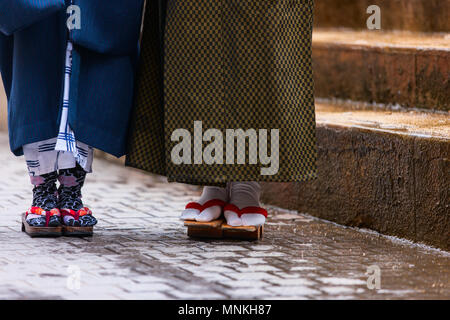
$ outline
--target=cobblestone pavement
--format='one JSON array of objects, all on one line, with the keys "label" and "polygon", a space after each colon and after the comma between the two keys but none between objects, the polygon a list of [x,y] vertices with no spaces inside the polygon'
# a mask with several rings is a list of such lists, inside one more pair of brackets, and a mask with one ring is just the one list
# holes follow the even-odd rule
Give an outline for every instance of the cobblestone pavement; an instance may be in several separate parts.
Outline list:
[{"label": "cobblestone pavement", "polygon": [[[84,191],[85,201],[93,210],[100,221],[94,237],[90,239],[65,238],[49,239],[32,239],[20,231],[20,214],[30,203],[31,189],[23,158],[15,158],[9,151],[5,134],[0,136],[0,154],[2,181],[0,188],[0,299],[76,299],[80,298],[89,299],[273,299],[392,299],[431,298],[450,299],[450,253],[378,235],[376,233],[347,228],[313,218],[307,215],[271,208],[264,239],[258,242],[228,241],[197,241],[189,239],[178,216],[185,203],[195,198],[199,191],[197,187],[166,183],[163,178],[150,176],[138,171],[98,159],[94,163],[94,173],[89,176]],[[374,265],[380,268],[380,289],[369,290],[367,268]]]}]

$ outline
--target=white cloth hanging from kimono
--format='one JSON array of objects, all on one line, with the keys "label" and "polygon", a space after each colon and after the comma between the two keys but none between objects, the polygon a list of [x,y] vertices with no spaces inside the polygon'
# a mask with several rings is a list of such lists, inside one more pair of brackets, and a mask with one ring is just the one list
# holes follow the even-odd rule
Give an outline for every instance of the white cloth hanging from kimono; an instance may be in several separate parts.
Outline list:
[{"label": "white cloth hanging from kimono", "polygon": [[41,175],[61,169],[66,169],[75,167],[77,162],[86,172],[92,172],[93,148],[84,143],[76,140],[74,133],[70,127],[68,121],[70,81],[72,62],[72,52],[73,46],[71,41],[69,40],[67,45],[65,64],[64,92],[59,131],[57,137],[43,141],[24,145],[23,149],[29,172],[30,175]]},{"label": "white cloth hanging from kimono", "polygon": [[80,165],[81,167],[86,168],[88,159],[87,155],[79,151],[78,144],[85,149],[88,149],[88,146],[80,142],[76,141],[74,133],[70,127],[68,120],[69,102],[70,85],[70,81],[72,65],[72,56],[73,44],[69,39],[67,46],[66,55],[64,89],[63,103],[61,115],[59,132],[57,138],[55,150],[70,152],[72,152],[76,160]]}]

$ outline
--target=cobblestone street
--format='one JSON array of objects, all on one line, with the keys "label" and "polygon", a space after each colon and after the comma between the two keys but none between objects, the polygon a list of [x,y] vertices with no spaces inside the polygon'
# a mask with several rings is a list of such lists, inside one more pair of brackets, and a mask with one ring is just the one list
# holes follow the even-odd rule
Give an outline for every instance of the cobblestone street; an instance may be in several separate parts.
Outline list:
[{"label": "cobblestone street", "polygon": [[[94,237],[89,239],[68,238],[46,239],[31,239],[20,229],[20,214],[30,205],[31,187],[23,158],[15,158],[8,149],[6,135],[2,134],[0,138],[3,183],[0,187],[0,299],[252,299],[450,299],[450,253],[379,235],[373,232],[347,228],[301,214],[269,207],[270,218],[266,226],[264,238],[260,242],[224,241],[196,241],[188,238],[182,223],[178,218],[180,211],[187,202],[194,199],[199,192],[197,187],[166,183],[163,178],[152,176],[99,159],[94,160],[94,173],[89,176],[84,191],[84,200],[99,220]],[[381,289],[368,289],[366,271],[371,266],[378,266],[380,270]]]}]

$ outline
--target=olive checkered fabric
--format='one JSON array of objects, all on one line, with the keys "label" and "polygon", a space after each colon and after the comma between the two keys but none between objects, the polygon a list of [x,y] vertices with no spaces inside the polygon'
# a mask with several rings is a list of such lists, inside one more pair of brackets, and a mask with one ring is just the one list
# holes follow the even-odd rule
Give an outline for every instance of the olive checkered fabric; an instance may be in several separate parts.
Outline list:
[{"label": "olive checkered fabric", "polygon": [[[207,185],[221,185],[229,181],[305,181],[316,177],[316,147],[311,45],[313,6],[313,0],[282,0],[276,1],[254,0],[161,0],[147,2],[136,101],[133,120],[131,124],[127,165],[167,176],[170,181]],[[220,130],[224,137],[223,149],[224,160],[226,153],[226,129],[267,129],[270,149],[270,130],[279,129],[279,171],[273,175],[261,175],[262,163],[249,164],[249,141],[245,142],[245,150],[235,150],[235,154],[245,152],[247,162],[243,164],[198,164],[174,164],[171,158],[171,150],[178,142],[171,142],[172,133],[178,129],[187,129],[194,138],[194,121],[202,121],[203,132],[211,128]],[[211,142],[203,142],[203,149]]]}]

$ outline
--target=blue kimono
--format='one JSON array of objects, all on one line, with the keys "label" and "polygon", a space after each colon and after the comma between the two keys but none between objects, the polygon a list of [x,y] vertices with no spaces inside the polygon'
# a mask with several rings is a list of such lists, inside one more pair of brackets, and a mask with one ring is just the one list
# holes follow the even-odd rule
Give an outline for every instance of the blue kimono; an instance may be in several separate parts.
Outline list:
[{"label": "blue kimono", "polygon": [[137,59],[143,0],[72,0],[73,4],[80,7],[81,17],[81,28],[69,32],[66,24],[68,17],[66,10],[70,0],[0,0],[0,70],[8,100],[8,119],[10,146],[15,155],[21,155],[23,145],[56,137],[58,133],[62,102],[66,46],[69,35],[74,44],[70,90],[68,121],[78,140],[89,145],[119,157],[125,154],[129,119],[133,101],[134,79]]}]

